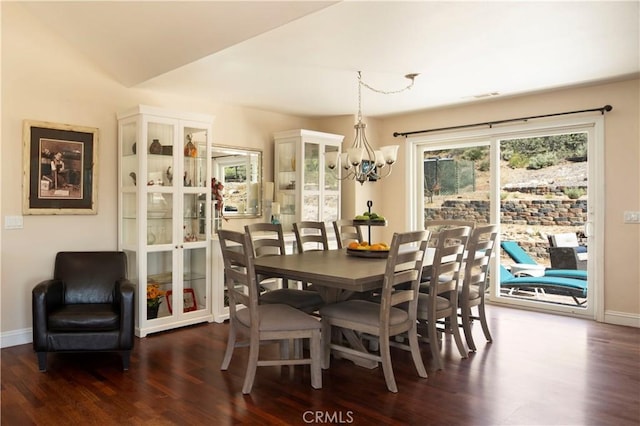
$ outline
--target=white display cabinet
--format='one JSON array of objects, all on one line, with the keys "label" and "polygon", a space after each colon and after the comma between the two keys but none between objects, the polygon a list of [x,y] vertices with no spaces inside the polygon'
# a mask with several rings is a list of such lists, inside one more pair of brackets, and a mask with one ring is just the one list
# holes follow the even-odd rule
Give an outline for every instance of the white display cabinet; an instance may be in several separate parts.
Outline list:
[{"label": "white display cabinet", "polygon": [[[119,165],[118,246],[127,254],[129,278],[137,284],[135,334],[141,338],[151,333],[207,321],[213,321],[211,294],[211,160],[212,116],[202,114],[182,113],[143,105],[118,114]],[[147,296],[148,285],[155,285],[163,294],[158,310],[148,309]]]},{"label": "white display cabinet", "polygon": [[340,181],[335,173],[326,166],[325,156],[326,152],[340,152],[344,136],[333,134],[300,129],[274,133],[275,148],[274,153],[274,179],[275,193],[272,213],[282,224],[285,232],[291,231],[294,222],[305,221],[324,221],[327,225],[328,229],[332,229],[332,221],[337,220],[340,214]]}]

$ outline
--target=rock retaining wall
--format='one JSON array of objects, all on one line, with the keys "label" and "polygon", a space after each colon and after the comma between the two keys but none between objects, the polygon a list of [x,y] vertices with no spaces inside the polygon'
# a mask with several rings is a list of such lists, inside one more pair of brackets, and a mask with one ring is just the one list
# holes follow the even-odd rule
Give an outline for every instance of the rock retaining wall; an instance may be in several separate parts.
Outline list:
[{"label": "rock retaining wall", "polygon": [[[526,200],[501,200],[501,224],[556,226],[583,226],[587,216],[587,200],[550,200],[544,199]],[[473,221],[479,223],[488,223],[490,215],[488,201],[470,200],[447,200],[438,208],[424,208],[425,220],[461,219]]]}]

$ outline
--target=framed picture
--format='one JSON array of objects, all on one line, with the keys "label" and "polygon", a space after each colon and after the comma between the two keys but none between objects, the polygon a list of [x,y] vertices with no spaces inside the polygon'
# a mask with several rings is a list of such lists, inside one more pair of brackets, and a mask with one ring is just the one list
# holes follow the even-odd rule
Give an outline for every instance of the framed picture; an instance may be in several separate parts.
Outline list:
[{"label": "framed picture", "polygon": [[23,215],[97,214],[97,172],[98,128],[25,120],[23,124]]},{"label": "framed picture", "polygon": [[[185,288],[187,289],[183,289],[183,312],[189,312],[198,310],[194,289],[190,288]],[[173,314],[172,305],[172,290],[168,290],[166,293],[167,307],[170,313]]]}]

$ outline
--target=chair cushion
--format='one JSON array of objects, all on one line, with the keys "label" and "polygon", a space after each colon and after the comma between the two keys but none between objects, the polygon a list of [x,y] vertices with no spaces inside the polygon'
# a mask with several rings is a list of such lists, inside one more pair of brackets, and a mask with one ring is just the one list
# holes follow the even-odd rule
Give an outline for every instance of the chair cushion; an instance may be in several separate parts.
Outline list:
[{"label": "chair cushion", "polygon": [[[306,330],[321,329],[321,324],[319,320],[293,307],[283,304],[267,304],[258,306],[258,313],[260,322],[259,327],[259,331],[279,331]],[[246,327],[250,327],[250,310],[247,308],[237,310],[236,319]]]},{"label": "chair cushion", "polygon": [[323,305],[323,300],[319,293],[315,291],[291,289],[274,289],[266,292],[260,296],[259,300],[261,304],[284,304],[297,309],[306,310],[312,308],[317,308]]},{"label": "chair cushion", "polygon": [[[322,318],[333,318],[343,320],[347,320],[356,323],[366,324],[368,326],[378,326],[380,323],[380,304],[373,302],[362,300],[348,300],[346,301],[327,305],[319,309],[319,313]],[[400,324],[408,320],[408,313],[404,310],[394,307],[390,308],[390,325]]]},{"label": "chair cushion", "polygon": [[[418,298],[417,316],[420,318],[424,318],[428,315],[430,300],[430,295],[422,293],[419,293]],[[438,296],[436,298],[436,310],[439,311],[444,310],[451,307],[451,303],[449,299],[444,297]]]},{"label": "chair cushion", "polygon": [[101,331],[118,330],[120,326],[120,317],[111,304],[73,304],[71,305],[66,305],[52,312],[48,318],[48,328],[52,331]]},{"label": "chair cushion", "polygon": [[[479,288],[477,285],[470,285],[469,288],[469,299],[471,300],[476,299],[480,297]],[[463,291],[463,287],[459,287],[458,290],[458,294],[461,295]]]}]

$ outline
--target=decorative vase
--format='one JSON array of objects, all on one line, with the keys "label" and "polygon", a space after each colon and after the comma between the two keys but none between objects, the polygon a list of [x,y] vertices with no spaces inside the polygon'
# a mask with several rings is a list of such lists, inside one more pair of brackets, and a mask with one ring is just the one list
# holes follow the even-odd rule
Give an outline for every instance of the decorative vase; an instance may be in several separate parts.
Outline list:
[{"label": "decorative vase", "polygon": [[193,157],[193,158],[197,157],[198,153],[196,146],[193,144],[192,139],[192,135],[188,133],[187,138],[188,141],[184,148],[184,156],[187,157]]},{"label": "decorative vase", "polygon": [[151,306],[147,305],[147,319],[154,319],[158,317],[159,304],[157,305],[155,305]]},{"label": "decorative vase", "polygon": [[158,139],[153,139],[151,146],[150,144],[149,152],[152,154],[161,154],[162,152],[162,146],[159,141]]}]

